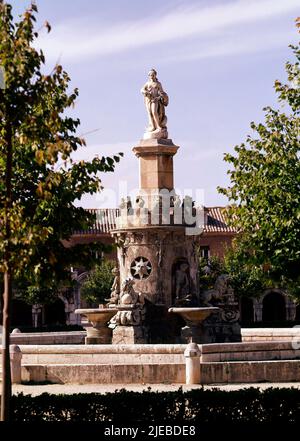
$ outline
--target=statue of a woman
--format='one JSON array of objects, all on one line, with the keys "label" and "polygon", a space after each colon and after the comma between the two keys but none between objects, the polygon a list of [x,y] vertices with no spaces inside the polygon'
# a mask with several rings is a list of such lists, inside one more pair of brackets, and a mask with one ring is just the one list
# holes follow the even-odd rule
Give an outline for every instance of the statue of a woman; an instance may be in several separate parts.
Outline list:
[{"label": "statue of a woman", "polygon": [[149,119],[149,124],[143,139],[160,138],[164,139],[168,138],[167,126],[167,118],[165,114],[165,106],[167,106],[169,101],[168,96],[164,91],[161,84],[157,78],[157,72],[153,69],[151,69],[148,75],[149,79],[148,80],[141,90],[142,94],[144,95],[146,107]]}]

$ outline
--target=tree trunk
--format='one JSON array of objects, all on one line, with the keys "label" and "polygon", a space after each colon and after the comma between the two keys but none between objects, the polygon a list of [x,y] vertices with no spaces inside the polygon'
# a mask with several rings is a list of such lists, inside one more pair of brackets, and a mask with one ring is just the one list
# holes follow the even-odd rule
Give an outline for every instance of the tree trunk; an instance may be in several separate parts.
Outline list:
[{"label": "tree trunk", "polygon": [[2,382],[1,405],[1,421],[8,421],[10,412],[11,386],[11,380],[10,357],[9,347],[10,329],[10,319],[12,284],[11,274],[8,270],[4,275],[4,293],[3,324],[2,347]]},{"label": "tree trunk", "polygon": [[6,162],[5,179],[6,189],[5,212],[5,216],[4,220],[5,224],[5,236],[6,244],[4,256],[4,265],[5,269],[4,278],[4,289],[3,300],[4,304],[3,309],[3,324],[2,347],[2,382],[1,405],[1,421],[8,421],[10,414],[11,383],[10,355],[9,351],[10,335],[10,324],[12,289],[12,273],[11,250],[11,229],[10,225],[11,219],[12,195],[12,129],[9,110],[7,107],[6,118],[5,136],[6,152]]}]

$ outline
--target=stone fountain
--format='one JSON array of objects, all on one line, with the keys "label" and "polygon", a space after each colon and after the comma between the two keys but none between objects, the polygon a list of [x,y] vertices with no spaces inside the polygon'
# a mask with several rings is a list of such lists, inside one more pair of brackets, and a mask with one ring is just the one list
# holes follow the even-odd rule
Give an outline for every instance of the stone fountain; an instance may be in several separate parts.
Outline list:
[{"label": "stone fountain", "polygon": [[[168,104],[168,98],[156,76],[154,69],[149,74],[149,80],[142,89],[149,118],[149,124],[143,139],[133,150],[140,162],[140,193],[133,204],[127,198],[122,201],[116,230],[112,232],[118,248],[118,269],[114,270],[114,280],[110,298],[106,307],[76,310],[76,313],[86,316],[92,325],[86,338],[86,344],[101,343],[92,347],[83,347],[77,344],[65,345],[56,345],[56,336],[50,336],[56,346],[30,344],[28,348],[22,349],[25,362],[20,370],[21,353],[12,361],[22,375],[19,381],[44,381],[62,384],[68,383],[147,384],[178,383],[201,384],[300,381],[300,350],[292,347],[298,337],[294,333],[290,341],[253,341],[236,344],[231,342],[240,341],[239,310],[228,275],[219,275],[212,289],[199,293],[196,248],[201,230],[201,217],[197,217],[197,210],[188,196],[183,201],[175,194],[173,182],[173,158],[179,148],[168,137],[164,107]],[[182,329],[181,338],[190,345],[177,344],[183,321],[187,324]],[[217,344],[203,344],[200,349],[197,343],[213,343]],[[273,330],[267,338],[274,339]]]},{"label": "stone fountain", "polygon": [[[197,248],[204,223],[204,207],[196,207],[191,197],[186,195],[182,200],[174,190],[173,159],[179,148],[168,136],[165,108],[170,100],[157,78],[156,70],[149,71],[149,78],[142,90],[149,119],[149,124],[141,141],[131,149],[139,161],[140,179],[139,193],[133,202],[129,196],[121,200],[119,215],[116,220],[116,229],[111,232],[117,246],[118,268],[114,270],[115,277],[107,307],[102,310],[77,310],[87,316],[93,325],[86,342],[101,342],[109,340],[111,329],[113,330],[112,343],[121,344],[154,343],[170,343],[179,342],[183,318],[187,325],[181,332],[181,340],[212,342],[216,341],[214,320],[205,328],[206,321],[217,316],[218,306],[207,304],[208,297],[201,301],[199,293]],[[105,324],[111,319],[108,330]]]},{"label": "stone fountain", "polygon": [[[116,321],[112,339],[121,343],[141,343],[141,335],[144,335],[143,343],[174,343],[174,333],[170,322],[177,322],[168,313],[168,307],[183,304],[188,299],[190,306],[198,304],[198,269],[196,249],[204,221],[203,209],[195,207],[190,195],[181,199],[174,189],[173,159],[179,148],[168,136],[165,111],[169,99],[157,77],[157,72],[150,70],[148,82],[142,87],[149,123],[142,140],[132,149],[139,161],[140,181],[139,193],[134,202],[128,197],[121,201],[120,214],[116,221],[116,229],[111,232],[117,246],[120,287],[130,278],[134,281],[134,291],[143,294],[144,312],[140,317],[139,325],[145,330],[137,334],[137,326],[129,332],[128,326],[135,326]],[[120,309],[129,307],[129,303],[124,306],[124,301],[119,298],[115,306]],[[149,332],[144,332],[147,328]]]}]

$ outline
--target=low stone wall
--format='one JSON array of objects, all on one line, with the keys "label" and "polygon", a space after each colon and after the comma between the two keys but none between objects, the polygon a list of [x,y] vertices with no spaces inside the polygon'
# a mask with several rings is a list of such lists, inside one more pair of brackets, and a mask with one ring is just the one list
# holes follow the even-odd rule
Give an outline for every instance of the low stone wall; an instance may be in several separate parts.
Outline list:
[{"label": "low stone wall", "polygon": [[199,345],[201,353],[200,359],[201,363],[212,362],[239,361],[252,361],[275,360],[287,360],[300,359],[300,340],[298,345],[296,341],[272,341],[268,342],[226,343]]},{"label": "low stone wall", "polygon": [[285,382],[300,382],[300,360],[277,360],[275,361],[257,361],[239,362],[201,363],[200,367],[201,373],[201,384],[213,384],[238,383]]},{"label": "low stone wall", "polygon": [[[184,351],[187,345],[179,344],[174,345],[150,344],[141,344],[139,345],[21,345],[22,359],[23,364],[98,364],[137,364],[158,363],[162,364],[169,363],[184,363]],[[202,362],[245,361],[268,360],[279,360],[300,359],[300,342],[288,341],[279,342],[271,341],[269,342],[227,343],[221,343],[198,345],[201,353],[200,360]]]},{"label": "low stone wall", "polygon": [[63,365],[26,365],[22,367],[22,380],[27,381],[42,382],[47,381],[60,384],[70,383],[83,384],[154,384],[185,383],[185,364],[158,364],[130,364],[122,365],[118,364],[110,365],[112,364],[101,365],[97,364]]},{"label": "low stone wall", "polygon": [[58,344],[62,345],[77,344],[84,344],[84,340],[86,335],[86,331],[70,331],[68,332],[52,332],[30,333],[12,333],[10,336],[10,343],[20,345],[53,345]]},{"label": "low stone wall", "polygon": [[242,340],[243,342],[260,341],[288,341],[297,339],[300,343],[300,327],[295,327],[291,328],[241,328]]},{"label": "low stone wall", "polygon": [[20,345],[23,357],[23,364],[104,364],[150,364],[165,364],[180,363],[184,364],[184,352],[186,345],[165,345],[159,344],[151,345],[145,344],[135,345],[130,345],[32,345]]},{"label": "low stone wall", "polygon": [[[54,383],[101,383],[124,384],[137,383],[141,384],[170,383],[185,383],[185,375],[186,369],[184,353],[187,345],[152,345],[21,345],[22,357],[22,380],[38,382],[48,381]],[[200,352],[199,362],[200,368],[200,382],[204,384],[259,382],[265,381],[274,382],[300,381],[300,347],[294,346],[294,342],[274,342],[227,343],[198,345]]]},{"label": "low stone wall", "polygon": [[[116,384],[120,385],[131,384],[184,384],[186,379],[186,371],[185,364],[142,364],[110,365],[88,364],[57,365],[53,364],[45,365],[28,365],[22,366],[22,381],[42,382],[47,381],[51,383],[62,384],[70,383],[81,384]],[[252,383],[271,382],[300,382],[300,360],[277,360],[275,361],[226,362],[200,363],[200,384]]]}]

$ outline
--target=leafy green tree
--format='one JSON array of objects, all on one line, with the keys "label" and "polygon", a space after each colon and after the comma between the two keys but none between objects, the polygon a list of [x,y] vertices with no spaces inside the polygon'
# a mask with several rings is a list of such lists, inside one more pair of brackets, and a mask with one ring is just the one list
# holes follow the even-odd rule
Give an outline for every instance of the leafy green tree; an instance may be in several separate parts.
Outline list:
[{"label": "leafy green tree", "polygon": [[[71,249],[65,247],[72,233],[86,229],[94,222],[94,216],[83,209],[75,206],[74,202],[86,193],[92,194],[101,189],[99,173],[113,171],[119,154],[112,158],[96,157],[91,162],[81,161],[74,164],[70,155],[80,146],[85,146],[85,141],[76,134],[80,121],[71,117],[68,110],[74,106],[78,93],[77,89],[69,92],[68,87],[70,78],[60,65],[56,65],[50,74],[42,71],[45,60],[43,53],[34,48],[34,42],[38,36],[34,26],[37,9],[34,3],[17,22],[13,19],[11,5],[0,0],[0,64],[4,79],[0,93],[0,271],[3,275],[4,292],[3,329],[1,419],[8,420],[11,391],[9,348],[9,335],[10,315],[13,281],[24,281],[31,286],[54,285],[57,280],[70,278],[70,266],[83,261],[87,264],[93,260],[89,246],[78,246]],[[46,22],[46,28],[50,31],[50,26]]]},{"label": "leafy green tree", "polygon": [[218,256],[212,256],[208,259],[199,257],[198,261],[199,263],[198,267],[199,275],[199,283],[200,291],[203,292],[207,290],[213,289],[216,281],[217,277],[226,272],[225,268],[224,263]]},{"label": "leafy green tree", "polygon": [[246,261],[241,261],[240,256],[241,252],[234,243],[233,247],[226,250],[224,258],[224,272],[230,276],[231,285],[234,290],[235,295],[239,298],[242,297],[257,297],[262,294],[265,289],[272,286],[272,281],[268,280],[265,273],[262,268]]},{"label": "leafy green tree", "polygon": [[110,297],[111,289],[113,283],[114,277],[112,271],[115,266],[115,263],[109,260],[103,260],[100,265],[96,265],[82,285],[81,290],[81,297],[89,303],[105,303],[105,299],[107,299]]},{"label": "leafy green tree", "polygon": [[288,62],[286,66],[288,81],[285,85],[279,81],[275,81],[275,89],[283,106],[279,109],[265,108],[265,123],[256,124],[252,122],[251,127],[256,132],[256,136],[248,136],[246,142],[234,148],[237,155],[225,154],[225,160],[232,166],[228,173],[232,184],[227,188],[219,188],[220,192],[228,197],[231,205],[227,208],[227,215],[229,224],[237,229],[238,233],[237,241],[238,259],[241,264],[252,265],[258,273],[264,272],[266,279],[272,280],[274,285],[281,286],[299,294],[300,242],[300,180],[299,147],[300,77],[300,51],[299,46],[292,46],[296,60],[292,63]]},{"label": "leafy green tree", "polygon": [[223,260],[216,256],[212,256],[208,259],[203,258],[199,258],[199,283],[201,292],[208,290],[213,289],[216,281],[219,276],[226,273],[230,278],[230,283],[237,298],[244,296],[249,297],[257,297],[267,288],[272,286],[272,282],[267,279],[265,274],[262,269],[246,262],[241,262],[240,257],[240,252],[234,243],[233,247],[227,248]]}]

